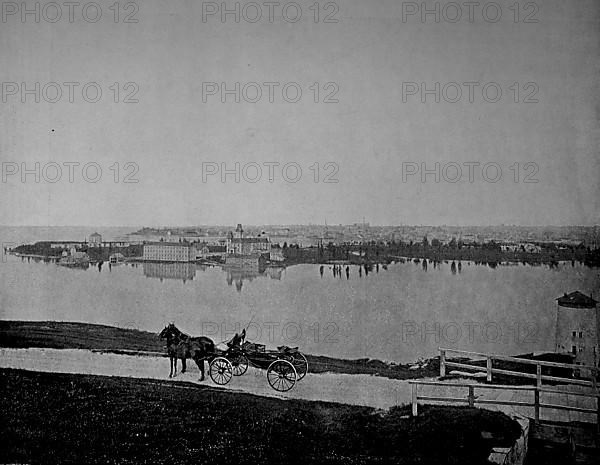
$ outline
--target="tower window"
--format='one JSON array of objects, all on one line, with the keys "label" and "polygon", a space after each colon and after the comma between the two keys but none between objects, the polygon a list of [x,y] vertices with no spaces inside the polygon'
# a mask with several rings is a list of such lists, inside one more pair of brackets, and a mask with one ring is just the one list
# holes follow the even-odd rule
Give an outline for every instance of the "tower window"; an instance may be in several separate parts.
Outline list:
[{"label": "tower window", "polygon": [[583,336],[583,332],[581,331],[579,331],[579,338],[582,338]]},{"label": "tower window", "polygon": [[575,356],[577,353],[577,348],[574,344],[572,347],[572,352]]},{"label": "tower window", "polygon": [[572,331],[572,337],[575,338],[576,336],[576,331]]}]

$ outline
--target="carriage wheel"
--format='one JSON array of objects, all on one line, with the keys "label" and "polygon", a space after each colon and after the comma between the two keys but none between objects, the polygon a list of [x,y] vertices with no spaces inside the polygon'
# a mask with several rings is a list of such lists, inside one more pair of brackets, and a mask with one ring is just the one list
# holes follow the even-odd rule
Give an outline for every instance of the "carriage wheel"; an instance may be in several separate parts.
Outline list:
[{"label": "carriage wheel", "polygon": [[298,380],[302,380],[308,372],[308,362],[305,356],[302,353],[298,352],[293,355],[293,364],[297,372],[298,376]]},{"label": "carriage wheel", "polygon": [[245,374],[248,368],[248,361],[247,357],[243,354],[239,354],[232,357],[228,357],[233,367],[233,376],[241,376]]},{"label": "carriage wheel", "polygon": [[267,378],[269,383],[272,388],[280,392],[286,392],[293,388],[296,383],[298,376],[293,364],[286,360],[278,359],[270,364],[267,370]]},{"label": "carriage wheel", "polygon": [[226,359],[222,357],[216,357],[210,364],[209,368],[209,372],[210,376],[214,383],[221,385],[225,385],[229,383],[232,377],[233,373],[233,368],[231,363]]},{"label": "carriage wheel", "polygon": [[281,358],[293,364],[296,370],[298,376],[297,381],[303,379],[308,371],[308,362],[306,358],[301,352],[289,353],[291,354],[280,355]]}]

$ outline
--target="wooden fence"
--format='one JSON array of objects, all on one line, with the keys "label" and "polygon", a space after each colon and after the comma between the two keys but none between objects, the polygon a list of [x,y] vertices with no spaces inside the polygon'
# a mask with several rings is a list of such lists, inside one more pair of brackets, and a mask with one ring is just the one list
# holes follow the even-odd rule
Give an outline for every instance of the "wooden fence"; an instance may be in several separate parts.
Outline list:
[{"label": "wooden fence", "polygon": [[[537,388],[541,387],[544,380],[562,383],[590,386],[596,389],[597,387],[598,368],[592,366],[560,363],[535,360],[499,355],[466,351],[460,350],[440,348],[440,377],[446,376],[446,367],[457,367],[486,373],[486,378],[487,382],[492,382],[493,374],[501,374],[524,378],[535,379]],[[554,376],[542,374],[542,367],[551,367],[572,370],[571,372],[589,372],[589,379],[574,378]],[[500,361],[511,362],[526,365],[536,365],[536,374],[518,371],[494,368],[494,361]],[[447,353],[453,353],[486,360],[486,367],[482,366],[448,360]]]},{"label": "wooden fence", "polygon": [[[465,403],[471,407],[478,405],[504,405],[520,407],[530,407],[534,409],[534,420],[539,423],[541,409],[564,410],[595,415],[595,422],[600,425],[600,395],[596,392],[587,393],[567,391],[556,389],[541,388],[537,386],[513,386],[467,383],[452,383],[435,381],[411,380],[412,400],[412,416],[418,416],[418,401],[450,403]],[[596,399],[596,409],[545,403],[540,400],[540,393],[553,393],[587,397]],[[533,393],[533,401],[528,402],[509,400],[487,399],[479,399],[480,396],[476,396],[476,390],[528,391]],[[468,389],[467,397],[433,396],[419,395],[418,386],[442,386],[446,388],[464,388]]]}]

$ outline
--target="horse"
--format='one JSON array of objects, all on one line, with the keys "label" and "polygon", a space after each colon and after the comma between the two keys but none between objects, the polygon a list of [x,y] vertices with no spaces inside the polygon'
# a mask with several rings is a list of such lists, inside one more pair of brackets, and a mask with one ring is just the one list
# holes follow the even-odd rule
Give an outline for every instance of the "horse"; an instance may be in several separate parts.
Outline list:
[{"label": "horse", "polygon": [[175,369],[176,367],[176,357],[181,358],[183,367],[182,372],[185,372],[185,359],[189,357],[195,362],[199,369],[201,374],[200,381],[205,380],[204,367],[204,361],[213,357],[215,352],[215,343],[209,338],[204,336],[192,337],[182,332],[171,322],[160,334],[161,338],[166,338],[168,347],[170,347],[169,340],[171,341],[175,359]]},{"label": "horse", "polygon": [[160,339],[166,339],[167,347],[167,351],[170,361],[170,371],[169,378],[176,377],[177,375],[177,359],[181,357],[182,367],[181,373],[186,373],[186,358],[190,356],[186,352],[186,348],[180,339],[172,329],[175,325],[171,324],[163,329],[159,334]]}]

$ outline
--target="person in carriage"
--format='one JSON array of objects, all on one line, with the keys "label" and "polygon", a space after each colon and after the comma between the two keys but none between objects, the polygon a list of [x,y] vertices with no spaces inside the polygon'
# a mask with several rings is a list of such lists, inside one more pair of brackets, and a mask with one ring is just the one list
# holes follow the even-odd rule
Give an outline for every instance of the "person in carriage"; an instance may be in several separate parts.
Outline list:
[{"label": "person in carriage", "polygon": [[228,342],[227,343],[227,347],[230,349],[241,349],[243,343],[244,343],[246,335],[246,331],[244,328],[241,333],[236,333],[232,339]]}]

